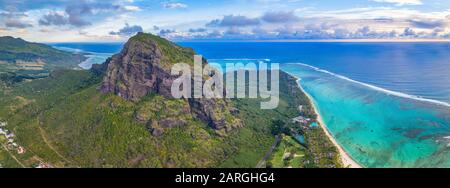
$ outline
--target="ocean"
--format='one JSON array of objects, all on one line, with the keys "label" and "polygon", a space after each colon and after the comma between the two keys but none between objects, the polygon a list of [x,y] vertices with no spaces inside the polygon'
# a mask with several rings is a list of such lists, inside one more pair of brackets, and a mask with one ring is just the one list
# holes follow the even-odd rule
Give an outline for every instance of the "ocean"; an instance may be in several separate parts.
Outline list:
[{"label": "ocean", "polygon": [[123,46],[123,43],[52,43],[48,44],[55,48],[66,51],[77,53],[89,53],[86,56],[88,59],[80,64],[78,65],[84,69],[90,69],[93,64],[100,64],[105,63],[106,59],[110,57],[116,53],[120,52]]},{"label": "ocean", "polygon": [[[179,45],[193,48],[213,63],[236,62],[248,63],[262,61],[280,63],[282,69],[295,76],[301,78],[299,82],[305,91],[311,95],[330,132],[336,140],[353,159],[364,167],[450,167],[450,43],[320,43],[316,42],[302,43],[263,42],[245,43],[184,42]],[[88,43],[51,44],[61,49],[91,52],[91,57],[83,65],[87,70],[92,63],[101,63],[110,55],[119,51],[123,44],[116,43],[112,44]]]}]

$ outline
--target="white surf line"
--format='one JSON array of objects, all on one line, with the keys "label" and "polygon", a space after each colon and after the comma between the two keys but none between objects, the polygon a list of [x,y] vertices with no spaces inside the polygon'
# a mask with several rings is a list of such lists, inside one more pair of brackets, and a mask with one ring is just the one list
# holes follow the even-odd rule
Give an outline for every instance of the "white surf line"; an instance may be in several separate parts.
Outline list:
[{"label": "white surf line", "polygon": [[359,84],[377,91],[383,92],[389,95],[393,95],[398,97],[416,100],[418,101],[427,102],[443,106],[450,107],[449,103],[432,99],[429,99],[421,97],[399,92],[386,89],[376,86],[362,82],[354,80],[345,76],[340,75],[332,72],[315,67],[314,66],[302,63],[285,63],[288,64],[293,64],[300,65],[311,68],[312,69],[316,71],[328,74],[344,80]]},{"label": "white surf line", "polygon": [[61,50],[66,52],[77,53],[87,53],[89,55],[103,55],[107,56],[107,55],[111,56],[115,54],[113,53],[99,52],[95,52],[87,51],[80,49],[76,48],[64,47],[51,46],[54,47],[56,49]]},{"label": "white surf line", "polygon": [[314,111],[318,117],[317,118],[318,123],[319,121],[319,125],[326,135],[337,149],[340,155],[341,162],[344,164],[344,167],[355,168],[364,168],[364,166],[360,164],[355,160],[351,157],[351,155],[346,152],[343,148],[337,141],[333,135],[328,128],[323,119],[319,109],[318,108],[313,97],[307,93],[301,85],[300,80],[301,82],[301,78],[294,75],[288,71],[284,71],[286,72],[290,75],[297,79],[297,84],[302,92],[306,95],[309,100],[310,101]]},{"label": "white surf line", "polygon": [[242,58],[228,58],[226,59],[208,59],[208,61],[219,61],[217,60],[221,61],[219,60],[224,61],[261,61],[261,60],[269,62],[272,60],[268,59],[263,59],[265,58],[258,59]]}]

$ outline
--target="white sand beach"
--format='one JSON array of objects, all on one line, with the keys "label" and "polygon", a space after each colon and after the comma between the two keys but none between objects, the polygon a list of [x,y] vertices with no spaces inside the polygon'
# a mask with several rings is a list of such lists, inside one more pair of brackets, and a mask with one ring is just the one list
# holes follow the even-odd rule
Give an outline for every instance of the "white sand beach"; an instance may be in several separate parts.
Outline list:
[{"label": "white sand beach", "polygon": [[[331,134],[325,124],[316,106],[315,107],[314,99],[304,90],[300,84],[298,84],[303,93],[308,97],[314,109],[314,110],[317,115],[317,121],[319,122],[320,126],[328,137],[336,147],[338,150],[339,151],[341,160],[345,167],[352,168],[364,168],[352,159],[338,143],[335,139]],[[298,82],[300,79],[296,77]]]},{"label": "white sand beach", "polygon": [[[349,156],[344,150],[337,142],[333,136],[331,134],[323,121],[323,120],[317,109],[313,103],[313,107],[315,111],[315,112],[318,116],[317,119],[319,122],[321,128],[323,129],[325,133],[337,148],[340,154],[341,159],[345,167],[354,168],[362,168],[362,166],[360,165]],[[312,100],[310,96],[308,95],[311,101]]]}]

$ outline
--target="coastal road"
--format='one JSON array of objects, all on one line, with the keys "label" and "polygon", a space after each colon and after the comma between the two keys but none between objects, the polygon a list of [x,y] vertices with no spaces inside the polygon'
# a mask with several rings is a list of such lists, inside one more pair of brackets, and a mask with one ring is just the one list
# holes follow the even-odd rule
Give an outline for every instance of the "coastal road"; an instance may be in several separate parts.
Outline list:
[{"label": "coastal road", "polygon": [[265,166],[267,161],[270,157],[277,146],[280,142],[281,140],[281,136],[277,135],[274,142],[267,153],[266,154],[261,161],[260,160],[256,166],[256,168],[264,168],[267,166]]}]

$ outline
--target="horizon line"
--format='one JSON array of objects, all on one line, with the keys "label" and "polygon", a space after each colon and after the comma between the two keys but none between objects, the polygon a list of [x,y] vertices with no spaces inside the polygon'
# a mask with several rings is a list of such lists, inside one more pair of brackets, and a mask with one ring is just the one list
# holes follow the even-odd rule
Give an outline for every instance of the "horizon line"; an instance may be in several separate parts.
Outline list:
[{"label": "horizon line", "polygon": [[174,40],[174,42],[200,42],[198,43],[205,42],[221,42],[225,43],[230,42],[237,42],[235,43],[242,42],[242,43],[249,42],[275,42],[273,43],[280,42],[280,43],[287,42],[293,42],[293,43],[297,42],[301,43],[316,42],[321,42],[325,43],[330,42],[340,42],[344,43],[361,42],[371,42],[384,43],[382,42],[389,43],[389,42],[396,43],[403,43],[412,42],[410,43],[419,42],[441,42],[446,43],[450,42],[450,39],[277,39],[273,40]]},{"label": "horizon line", "polygon": [[[166,39],[168,40],[177,43],[189,42],[194,43],[206,43],[211,42],[211,43],[215,42],[220,43],[262,43],[266,42],[271,43],[334,43],[332,42],[341,43],[424,43],[428,42],[439,43],[450,43],[450,39],[291,39],[287,40],[283,39],[271,40],[174,40]],[[126,40],[122,41],[74,41],[44,42],[40,42],[45,44],[66,43],[125,43],[128,41]]]},{"label": "horizon line", "polygon": [[[342,42],[446,42],[444,43],[450,42],[450,38],[381,38],[375,39],[365,38],[357,39],[359,38],[349,39],[267,39],[269,38],[263,39],[191,39],[175,38],[169,39],[171,38],[166,38],[162,36],[155,35],[173,42],[237,42],[235,43],[241,42],[245,43],[246,42],[281,42],[279,43],[286,42]],[[128,41],[128,39],[125,41],[124,42]]]},{"label": "horizon line", "polygon": [[[230,43],[252,43],[250,42],[258,43],[269,42],[278,43],[288,42],[296,43],[294,42],[303,43],[313,42],[322,43],[336,42],[345,43],[365,43],[363,42],[372,43],[408,43],[421,42],[450,43],[450,39],[390,39],[172,39],[164,38],[175,43],[184,42],[200,43],[205,42]],[[29,42],[34,42],[47,44],[64,43],[126,43],[130,38],[122,41],[118,40],[114,41],[80,41],[36,41],[29,40]],[[8,37],[6,35],[0,37]]]}]

